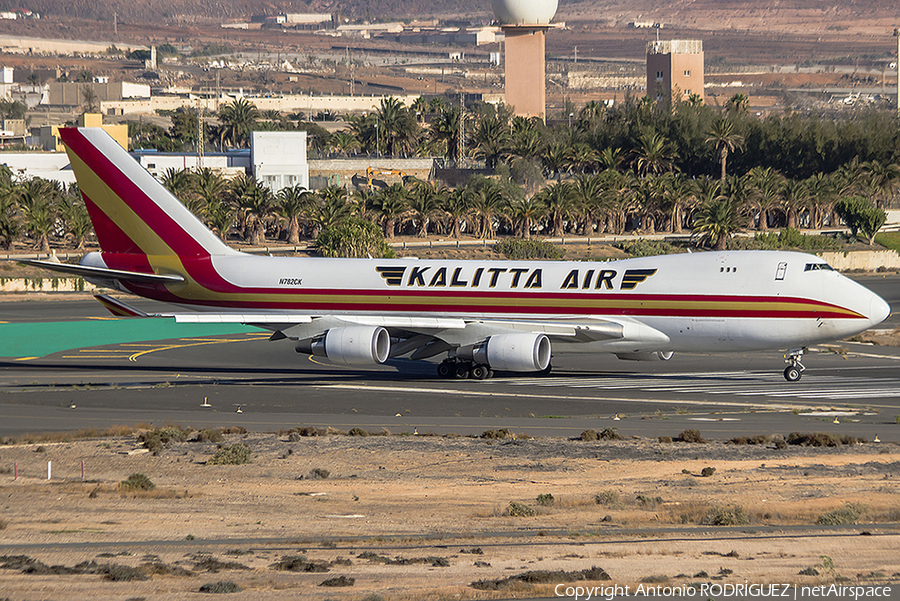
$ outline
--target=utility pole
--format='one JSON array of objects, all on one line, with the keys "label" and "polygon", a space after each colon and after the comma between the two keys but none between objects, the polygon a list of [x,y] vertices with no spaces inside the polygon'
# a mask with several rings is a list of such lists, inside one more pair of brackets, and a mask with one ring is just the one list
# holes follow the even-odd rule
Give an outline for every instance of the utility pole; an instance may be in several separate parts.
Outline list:
[{"label": "utility pole", "polygon": [[351,99],[354,95],[354,80],[352,59],[350,53],[349,46],[346,47],[347,53],[347,60],[349,71],[349,92]]},{"label": "utility pole", "polygon": [[457,152],[457,167],[463,158],[465,143],[465,126],[464,122],[465,118],[465,114],[464,91],[460,89],[459,125],[459,132],[457,144],[458,145]]},{"label": "utility pole", "polygon": [[893,36],[897,37],[898,43],[897,67],[898,73],[897,96],[897,107],[898,115],[900,115],[900,29],[893,29]]},{"label": "utility pole", "polygon": [[198,172],[203,169],[205,139],[204,141],[203,111],[202,98],[198,98],[198,107],[197,111],[198,117],[198,139],[197,143],[198,159],[198,164],[197,166]]}]

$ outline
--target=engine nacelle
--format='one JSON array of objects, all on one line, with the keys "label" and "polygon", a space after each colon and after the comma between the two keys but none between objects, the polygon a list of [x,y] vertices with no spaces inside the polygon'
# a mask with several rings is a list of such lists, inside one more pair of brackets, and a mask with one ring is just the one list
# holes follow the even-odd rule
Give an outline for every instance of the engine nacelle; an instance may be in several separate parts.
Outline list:
[{"label": "engine nacelle", "polygon": [[673,357],[674,353],[673,351],[659,351],[657,352],[644,352],[622,353],[617,353],[616,357],[622,360],[639,361],[668,361]]},{"label": "engine nacelle", "polygon": [[535,333],[492,335],[485,342],[472,347],[460,348],[458,352],[459,356],[487,365],[493,369],[517,372],[527,372],[542,371],[549,366],[551,355],[551,348],[549,339],[545,334]]},{"label": "engine nacelle", "polygon": [[378,326],[350,326],[330,329],[321,336],[299,341],[296,346],[296,352],[325,357],[335,363],[347,365],[367,365],[384,363],[388,359],[390,348],[390,336],[385,328]]}]

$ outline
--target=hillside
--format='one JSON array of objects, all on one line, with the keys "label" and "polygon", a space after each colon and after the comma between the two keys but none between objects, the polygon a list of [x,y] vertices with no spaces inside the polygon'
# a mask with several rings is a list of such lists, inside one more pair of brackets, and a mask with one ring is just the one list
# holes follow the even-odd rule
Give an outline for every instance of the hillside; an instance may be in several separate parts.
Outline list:
[{"label": "hillside", "polygon": [[[668,25],[708,29],[745,29],[804,32],[850,30],[875,33],[889,32],[900,13],[896,3],[879,0],[853,0],[838,4],[830,0],[764,0],[760,2],[745,0],[665,0],[661,2],[612,0],[577,0],[560,3],[557,19],[570,21],[585,20],[614,22],[622,24],[634,19],[661,21]],[[62,16],[109,21],[114,12],[120,21],[145,21],[179,23],[237,19],[256,14],[275,14],[285,12],[338,12],[351,19],[411,18],[455,15],[478,18],[490,16],[490,3],[486,0],[328,0],[164,0],[137,1],[132,0],[31,0],[26,6],[47,16]]]}]

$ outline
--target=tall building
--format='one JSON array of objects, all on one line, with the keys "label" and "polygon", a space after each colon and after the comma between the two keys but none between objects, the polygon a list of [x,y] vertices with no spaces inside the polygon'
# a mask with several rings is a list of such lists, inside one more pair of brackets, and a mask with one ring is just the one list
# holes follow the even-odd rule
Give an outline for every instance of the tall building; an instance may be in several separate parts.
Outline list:
[{"label": "tall building", "polygon": [[512,107],[515,115],[527,117],[537,116],[544,120],[546,114],[545,69],[545,33],[557,8],[557,0],[492,0],[492,7],[505,36],[505,93],[506,103]]},{"label": "tall building", "polygon": [[705,101],[704,86],[704,57],[701,40],[668,40],[648,42],[646,63],[647,75],[647,95],[656,101],[669,103],[686,100],[694,93]]}]

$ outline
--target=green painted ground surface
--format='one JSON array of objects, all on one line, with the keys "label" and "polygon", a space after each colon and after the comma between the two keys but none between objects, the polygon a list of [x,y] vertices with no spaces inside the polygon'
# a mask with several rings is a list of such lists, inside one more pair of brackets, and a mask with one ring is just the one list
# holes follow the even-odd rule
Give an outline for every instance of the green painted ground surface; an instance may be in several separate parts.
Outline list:
[{"label": "green painted ground surface", "polygon": [[66,350],[120,343],[258,332],[261,330],[238,324],[176,324],[173,319],[156,318],[152,319],[126,318],[113,320],[0,324],[0,357],[18,358],[23,357],[42,357],[49,354]]}]

